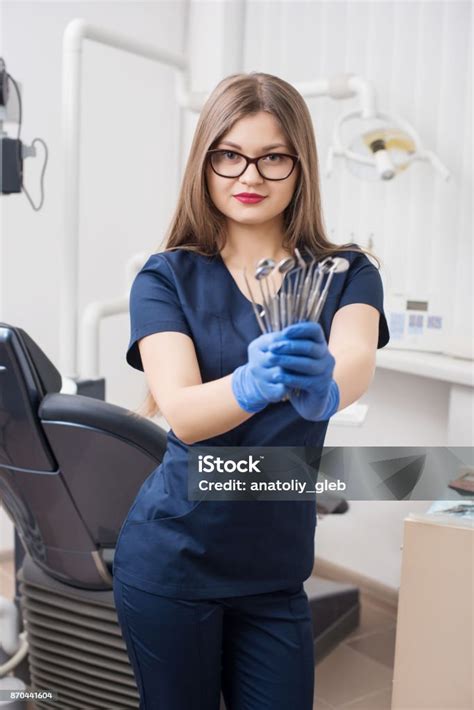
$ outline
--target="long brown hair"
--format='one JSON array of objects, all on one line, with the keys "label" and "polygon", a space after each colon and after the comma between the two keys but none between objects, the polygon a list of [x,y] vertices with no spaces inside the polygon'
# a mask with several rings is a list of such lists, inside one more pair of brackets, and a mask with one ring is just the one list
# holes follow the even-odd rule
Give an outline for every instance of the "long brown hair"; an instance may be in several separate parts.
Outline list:
[{"label": "long brown hair", "polygon": [[[294,254],[294,248],[307,247],[318,259],[345,250],[362,251],[377,259],[371,252],[353,246],[332,244],[327,237],[322,211],[317,150],[312,120],[305,100],[291,84],[273,75],[259,72],[228,75],[217,85],[202,108],[190,150],[175,210],[164,241],[164,249],[161,243],[156,251],[180,249],[192,250],[205,255],[216,255],[224,248],[226,237],[226,217],[214,206],[208,191],[205,175],[207,151],[214,148],[235,123],[242,118],[265,110],[276,118],[285,134],[293,153],[299,156],[299,177],[292,199],[284,212],[284,237],[282,246]],[[146,417],[156,416],[159,409],[149,389],[145,399],[136,413]]]}]

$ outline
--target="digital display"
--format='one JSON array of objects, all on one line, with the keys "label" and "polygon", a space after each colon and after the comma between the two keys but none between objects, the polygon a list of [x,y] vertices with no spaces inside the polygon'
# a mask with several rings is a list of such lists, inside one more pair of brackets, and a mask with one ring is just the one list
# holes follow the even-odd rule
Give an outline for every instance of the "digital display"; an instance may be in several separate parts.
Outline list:
[{"label": "digital display", "polygon": [[409,310],[424,311],[428,311],[428,302],[426,301],[416,301],[408,300],[406,303],[406,309]]}]

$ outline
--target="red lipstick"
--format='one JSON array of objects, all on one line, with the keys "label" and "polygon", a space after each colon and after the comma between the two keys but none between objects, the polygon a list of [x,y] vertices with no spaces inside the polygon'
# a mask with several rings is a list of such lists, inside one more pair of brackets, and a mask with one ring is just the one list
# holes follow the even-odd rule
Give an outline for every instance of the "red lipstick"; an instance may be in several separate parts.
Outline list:
[{"label": "red lipstick", "polygon": [[254,204],[262,201],[266,197],[255,193],[240,193],[233,196],[238,200],[243,203],[250,204]]}]

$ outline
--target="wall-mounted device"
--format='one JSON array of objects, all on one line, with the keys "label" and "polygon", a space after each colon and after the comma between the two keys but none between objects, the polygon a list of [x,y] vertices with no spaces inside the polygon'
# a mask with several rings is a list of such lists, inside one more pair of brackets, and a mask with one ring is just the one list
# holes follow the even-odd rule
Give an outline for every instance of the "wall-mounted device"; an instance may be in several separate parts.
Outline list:
[{"label": "wall-mounted device", "polygon": [[429,297],[425,294],[405,293],[398,293],[392,292],[387,295],[385,307],[390,334],[390,342],[388,347],[395,349],[412,350],[440,353],[445,350],[447,337],[445,315],[441,299],[434,294]]},{"label": "wall-mounted device", "polygon": [[[38,212],[44,203],[44,176],[48,158],[48,150],[45,142],[40,138],[35,138],[29,147],[21,141],[22,109],[21,91],[20,86],[7,71],[4,60],[0,57],[0,156],[1,160],[0,171],[0,195],[9,195],[24,192],[33,209]],[[31,156],[36,156],[36,149],[33,145],[37,142],[42,143],[45,151],[44,162],[40,179],[41,198],[39,205],[35,205],[24,184],[24,159]],[[3,123],[18,123],[18,130],[16,138],[9,137],[3,128]],[[14,87],[14,92],[10,91],[10,86]]]}]

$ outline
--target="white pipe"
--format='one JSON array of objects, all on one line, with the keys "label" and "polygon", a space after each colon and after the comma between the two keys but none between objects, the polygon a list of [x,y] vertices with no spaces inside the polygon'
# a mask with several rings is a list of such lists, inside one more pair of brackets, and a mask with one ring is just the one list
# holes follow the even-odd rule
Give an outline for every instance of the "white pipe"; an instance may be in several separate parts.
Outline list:
[{"label": "white pipe", "polygon": [[181,74],[176,77],[175,88],[175,92],[177,103],[181,108],[190,110],[199,113],[201,110],[209,94],[208,92],[191,92],[187,87],[187,78]]},{"label": "white pipe", "polygon": [[75,20],[67,26],[63,39],[62,109],[62,132],[64,171],[63,193],[64,215],[63,234],[63,256],[61,273],[60,326],[60,370],[63,375],[74,377],[76,373],[77,286],[78,242],[78,199],[79,177],[80,105],[81,68],[80,51],[77,47],[76,35],[79,31],[79,21]]},{"label": "white pipe", "polygon": [[9,657],[19,649],[19,614],[16,604],[12,601],[0,595],[0,646]]},{"label": "white pipe", "polygon": [[77,394],[78,390],[77,382],[73,379],[68,377],[62,377],[62,384],[61,388],[60,393],[65,394]]},{"label": "white pipe", "polygon": [[81,378],[88,379],[96,379],[100,377],[99,368],[99,334],[101,320],[112,315],[122,314],[127,311],[129,299],[128,295],[113,300],[93,303],[89,303],[85,309],[82,319],[81,325],[80,352],[80,368]]},{"label": "white pipe", "polygon": [[63,44],[63,49],[78,53],[82,52],[82,43],[85,38],[108,46],[124,50],[133,54],[169,65],[183,71],[188,69],[188,61],[184,56],[160,49],[155,46],[114,31],[88,23],[84,19],[76,18],[67,25],[64,35]]},{"label": "white pipe", "polygon": [[377,113],[376,104],[376,98],[375,87],[371,81],[358,75],[348,75],[348,87],[353,90],[353,95],[357,95],[359,99],[361,107],[361,116],[365,119],[375,117]]},{"label": "white pipe", "polygon": [[362,117],[367,118],[375,116],[376,112],[376,98],[375,89],[371,81],[358,75],[349,73],[334,76],[329,78],[322,78],[306,82],[298,82],[293,84],[294,88],[303,96],[307,98],[325,96],[339,100],[357,96],[361,105]]},{"label": "white pipe", "polygon": [[[28,653],[29,645],[27,638],[27,631],[25,630],[18,635],[20,645],[14,655],[10,658],[2,665],[0,665],[0,678],[4,678],[21,663]],[[12,679],[15,683],[24,682],[16,678]]]},{"label": "white pipe", "polygon": [[139,252],[134,255],[126,262],[125,269],[125,273],[127,289],[131,287],[133,280],[138,272],[150,256],[149,252]]},{"label": "white pipe", "polygon": [[96,379],[100,377],[100,324],[103,319],[110,316],[128,312],[130,288],[135,277],[149,256],[148,252],[139,252],[131,257],[127,262],[125,268],[126,276],[127,296],[115,299],[111,301],[94,302],[87,305],[81,320],[79,345],[80,343],[79,379]]}]

